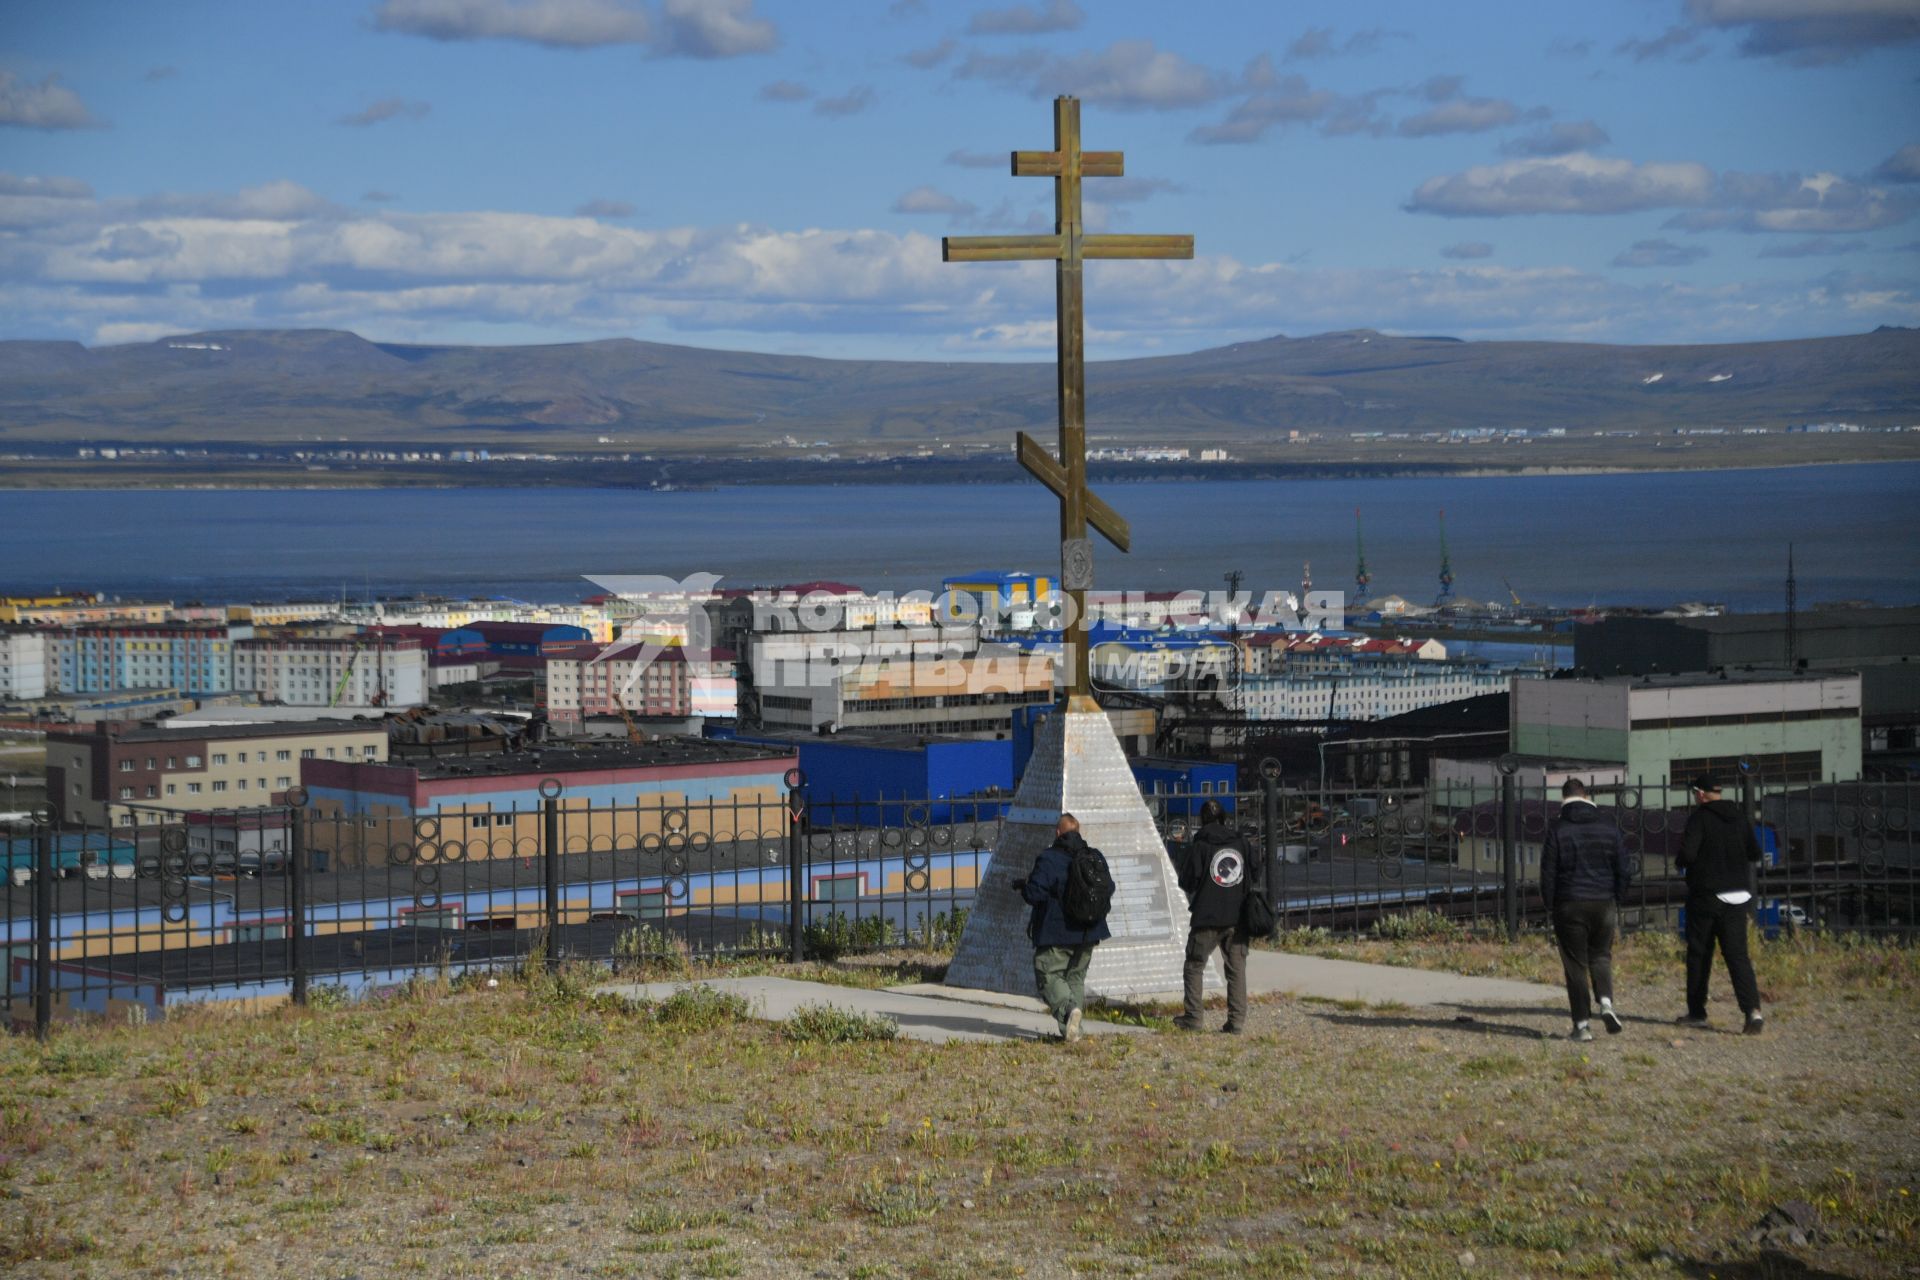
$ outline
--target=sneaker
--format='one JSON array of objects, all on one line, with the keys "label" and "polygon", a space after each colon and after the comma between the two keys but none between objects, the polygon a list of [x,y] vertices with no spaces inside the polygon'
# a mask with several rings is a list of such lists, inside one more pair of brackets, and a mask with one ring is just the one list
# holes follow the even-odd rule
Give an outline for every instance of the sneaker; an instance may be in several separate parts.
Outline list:
[{"label": "sneaker", "polygon": [[1757,1010],[1747,1015],[1742,1033],[1750,1036],[1762,1034],[1764,1027],[1764,1015]]},{"label": "sneaker", "polygon": [[1707,1028],[1710,1024],[1708,1018],[1703,1014],[1694,1014],[1688,1013],[1677,1017],[1674,1021],[1676,1025],[1698,1029]]},{"label": "sneaker", "polygon": [[1591,1042],[1595,1039],[1588,1023],[1575,1024],[1567,1039],[1578,1042]]},{"label": "sneaker", "polygon": [[1612,1006],[1610,1000],[1602,1003],[1599,1012],[1608,1033],[1614,1035],[1620,1034],[1624,1029],[1623,1022]]},{"label": "sneaker", "polygon": [[1194,1019],[1181,1015],[1172,1019],[1172,1025],[1178,1030],[1188,1032],[1199,1032],[1205,1029],[1200,1019]]},{"label": "sneaker", "polygon": [[1078,1042],[1082,1037],[1082,1012],[1078,1007],[1070,1011],[1065,1027],[1063,1037],[1066,1042]]}]

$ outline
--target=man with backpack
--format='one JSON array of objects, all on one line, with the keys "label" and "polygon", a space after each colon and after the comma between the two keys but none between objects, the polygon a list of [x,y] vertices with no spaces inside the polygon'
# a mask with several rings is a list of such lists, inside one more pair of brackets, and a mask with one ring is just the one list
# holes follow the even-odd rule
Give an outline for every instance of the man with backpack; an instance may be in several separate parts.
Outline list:
[{"label": "man with backpack", "polygon": [[1105,921],[1115,888],[1104,856],[1081,838],[1078,820],[1064,812],[1057,822],[1054,842],[1039,854],[1028,876],[1011,884],[1032,908],[1028,930],[1035,949],[1034,968],[1039,994],[1060,1027],[1060,1038],[1068,1042],[1080,1040],[1085,978],[1096,946],[1111,936]]},{"label": "man with backpack", "polygon": [[1183,971],[1184,1013],[1173,1021],[1181,1031],[1203,1030],[1203,986],[1206,963],[1216,950],[1223,951],[1229,1003],[1224,1033],[1241,1034],[1247,1017],[1246,959],[1250,934],[1244,915],[1254,870],[1243,838],[1226,824],[1223,806],[1216,800],[1205,801],[1200,810],[1201,824],[1177,870],[1179,883],[1190,904],[1190,930]]}]

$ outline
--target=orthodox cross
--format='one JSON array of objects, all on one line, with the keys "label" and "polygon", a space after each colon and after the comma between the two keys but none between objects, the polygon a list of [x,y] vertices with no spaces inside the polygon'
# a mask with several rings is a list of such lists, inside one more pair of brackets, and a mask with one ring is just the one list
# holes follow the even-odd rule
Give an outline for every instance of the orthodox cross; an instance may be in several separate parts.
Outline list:
[{"label": "orthodox cross", "polygon": [[1082,262],[1087,259],[1191,259],[1194,243],[1192,235],[1089,235],[1083,231],[1081,181],[1083,177],[1118,177],[1123,175],[1123,154],[1117,151],[1081,150],[1079,99],[1064,95],[1054,101],[1054,149],[1012,152],[1012,175],[1048,177],[1055,179],[1056,230],[1050,235],[951,237],[943,238],[943,259],[948,262],[1050,260],[1056,263],[1057,334],[1058,460],[1024,432],[1017,434],[1017,456],[1022,466],[1051,490],[1061,502],[1061,584],[1073,602],[1073,615],[1064,639],[1070,667],[1069,697],[1091,698],[1089,631],[1086,596],[1094,578],[1088,524],[1124,553],[1131,547],[1128,523],[1088,488],[1086,475],[1084,321]]}]

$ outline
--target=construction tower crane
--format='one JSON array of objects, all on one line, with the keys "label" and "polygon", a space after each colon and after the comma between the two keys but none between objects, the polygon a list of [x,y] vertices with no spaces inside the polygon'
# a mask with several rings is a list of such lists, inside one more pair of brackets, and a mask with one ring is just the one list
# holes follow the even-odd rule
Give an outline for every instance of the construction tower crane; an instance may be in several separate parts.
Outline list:
[{"label": "construction tower crane", "polygon": [[1441,563],[1439,575],[1439,581],[1441,588],[1436,604],[1443,607],[1452,603],[1454,579],[1446,537],[1444,509],[1439,514],[1439,524]]},{"label": "construction tower crane", "polygon": [[1356,588],[1356,604],[1364,608],[1371,579],[1365,557],[1361,508],[1355,508],[1357,564],[1354,580]]}]

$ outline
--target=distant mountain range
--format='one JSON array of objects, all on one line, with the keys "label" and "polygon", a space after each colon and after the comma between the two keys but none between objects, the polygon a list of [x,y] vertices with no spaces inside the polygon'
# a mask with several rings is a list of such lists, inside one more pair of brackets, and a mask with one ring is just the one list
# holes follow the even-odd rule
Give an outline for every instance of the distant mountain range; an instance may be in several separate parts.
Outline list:
[{"label": "distant mountain range", "polygon": [[[589,444],[604,436],[635,447],[681,452],[735,446],[787,435],[854,446],[1007,438],[1015,428],[1047,430],[1055,417],[1052,365],[833,360],[700,349],[627,340],[512,347],[422,346],[370,342],[349,332],[249,330],[182,335],[149,343],[97,348],[56,341],[0,341],[0,442],[97,440],[285,444],[302,439],[540,445]],[[1092,364],[1088,373],[1090,429],[1097,438],[1144,441],[1180,438],[1248,442],[1284,437],[1288,429],[1337,433],[1503,427],[1592,429],[1761,425],[1837,419],[1866,423],[1920,422],[1920,331],[1889,328],[1855,336],[1723,345],[1629,346],[1543,342],[1476,342],[1357,331],[1255,341],[1183,355]]]}]

